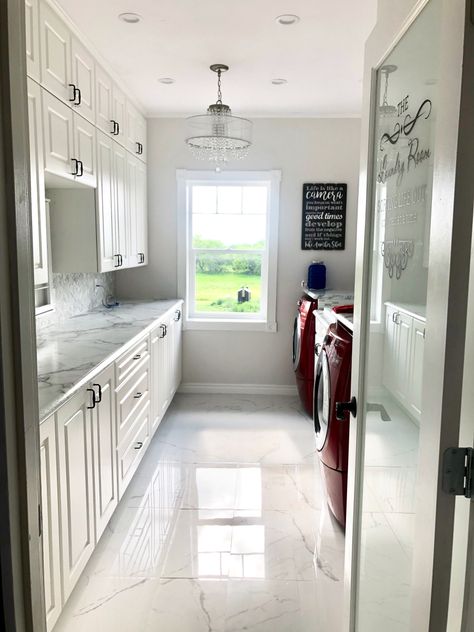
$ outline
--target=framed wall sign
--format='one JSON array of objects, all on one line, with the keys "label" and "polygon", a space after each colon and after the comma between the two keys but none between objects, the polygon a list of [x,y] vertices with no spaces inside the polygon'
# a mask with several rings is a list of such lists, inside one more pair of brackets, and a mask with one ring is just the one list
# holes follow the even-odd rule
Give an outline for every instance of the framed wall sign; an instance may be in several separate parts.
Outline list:
[{"label": "framed wall sign", "polygon": [[306,250],[344,250],[345,242],[347,183],[304,183],[303,188],[302,221],[302,240],[301,249]]}]

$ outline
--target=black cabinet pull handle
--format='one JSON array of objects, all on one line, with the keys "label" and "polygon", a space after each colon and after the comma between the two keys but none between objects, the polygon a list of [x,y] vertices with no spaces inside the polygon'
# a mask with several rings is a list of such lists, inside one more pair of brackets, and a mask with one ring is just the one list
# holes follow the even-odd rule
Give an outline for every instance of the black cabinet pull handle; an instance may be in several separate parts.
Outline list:
[{"label": "black cabinet pull handle", "polygon": [[352,397],[349,402],[336,402],[336,416],[337,420],[341,421],[345,421],[345,413],[350,412],[354,418],[357,414],[357,402],[355,397]]},{"label": "black cabinet pull handle", "polygon": [[143,146],[140,142],[139,145],[140,149],[139,154],[142,155],[143,153]]},{"label": "black cabinet pull handle", "polygon": [[80,105],[82,101],[82,96],[80,88],[75,88],[75,93],[74,104],[76,105]]},{"label": "black cabinet pull handle", "polygon": [[143,442],[139,441],[138,441],[135,446],[134,449],[137,450],[141,449],[143,446]]},{"label": "black cabinet pull handle", "polygon": [[68,100],[73,103],[75,102],[76,98],[76,92],[77,88],[76,88],[75,84],[69,83],[68,86],[72,88],[72,99],[70,96]]},{"label": "black cabinet pull handle", "polygon": [[79,168],[79,162],[77,159],[73,158],[72,157],[71,162],[74,163],[74,167],[72,173],[73,176],[77,176],[79,172],[78,166]]},{"label": "black cabinet pull handle", "polygon": [[137,255],[139,264],[144,263],[145,259],[145,257],[144,253],[138,253]]},{"label": "black cabinet pull handle", "polygon": [[91,405],[89,405],[88,404],[87,409],[94,409],[96,405],[97,401],[96,400],[96,393],[94,389],[92,388],[87,388],[86,390],[92,394],[91,401]]},{"label": "black cabinet pull handle", "polygon": [[120,259],[120,264],[119,264],[121,268],[123,265],[123,257],[120,253],[119,255]]},{"label": "black cabinet pull handle", "polygon": [[158,337],[161,339],[165,337],[167,333],[167,326],[164,324],[160,324],[160,328],[162,332],[162,335]]},{"label": "black cabinet pull handle", "polygon": [[114,259],[117,258],[116,264],[115,262],[114,264],[115,269],[116,268],[120,266],[120,258],[119,260],[120,255],[118,254],[114,254]]},{"label": "black cabinet pull handle", "polygon": [[135,354],[137,355],[133,356],[133,360],[137,360],[141,359],[141,354]]},{"label": "black cabinet pull handle", "polygon": [[137,392],[134,396],[135,399],[140,399],[142,397],[143,393],[141,392]]},{"label": "black cabinet pull handle", "polygon": [[119,133],[119,126],[118,122],[112,119],[109,121],[113,124],[113,128],[111,132],[112,135],[118,135]]},{"label": "black cabinet pull handle", "polygon": [[100,403],[102,400],[102,389],[101,385],[97,383],[93,383],[92,386],[93,387],[97,387],[98,391],[97,390],[97,394],[95,394],[95,401],[96,403]]},{"label": "black cabinet pull handle", "polygon": [[136,154],[140,155],[140,144],[137,140],[136,144],[137,148],[136,150]]},{"label": "black cabinet pull handle", "polygon": [[76,168],[76,172],[74,175],[78,177],[82,177],[84,173],[83,162],[80,160],[76,160],[77,165]]},{"label": "black cabinet pull handle", "polygon": [[180,311],[179,309],[175,311],[175,319],[174,317],[175,322],[178,322],[181,318],[181,309]]}]

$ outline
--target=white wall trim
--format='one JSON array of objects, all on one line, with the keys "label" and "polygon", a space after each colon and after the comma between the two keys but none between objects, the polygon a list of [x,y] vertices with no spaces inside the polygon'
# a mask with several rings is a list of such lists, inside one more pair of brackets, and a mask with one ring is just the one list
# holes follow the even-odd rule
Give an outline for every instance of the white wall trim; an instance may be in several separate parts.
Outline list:
[{"label": "white wall trim", "polygon": [[296,396],[297,392],[296,385],[249,384],[215,383],[192,383],[190,382],[181,384],[178,390],[179,393],[212,394],[235,394],[258,395],[273,395]]}]

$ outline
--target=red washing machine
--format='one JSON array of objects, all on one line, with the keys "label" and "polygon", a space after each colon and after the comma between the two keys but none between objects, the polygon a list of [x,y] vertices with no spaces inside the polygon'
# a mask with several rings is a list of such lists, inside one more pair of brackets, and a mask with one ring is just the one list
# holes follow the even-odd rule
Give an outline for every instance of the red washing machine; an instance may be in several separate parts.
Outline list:
[{"label": "red washing machine", "polygon": [[349,411],[355,408],[350,406],[351,368],[353,334],[352,329],[353,304],[333,308],[337,321],[330,325],[317,358],[314,386],[314,419],[317,449],[319,454],[322,476],[328,504],[337,521],[344,527],[346,518],[347,480],[349,437]]},{"label": "red washing machine", "polygon": [[312,419],[313,415],[313,399],[315,356],[314,352],[315,340],[315,319],[313,315],[316,310],[321,310],[326,307],[331,307],[335,305],[343,305],[353,300],[353,294],[349,292],[329,290],[315,291],[306,289],[297,303],[297,312],[294,323],[293,344],[293,367],[295,372],[298,391],[300,398],[305,410]]}]

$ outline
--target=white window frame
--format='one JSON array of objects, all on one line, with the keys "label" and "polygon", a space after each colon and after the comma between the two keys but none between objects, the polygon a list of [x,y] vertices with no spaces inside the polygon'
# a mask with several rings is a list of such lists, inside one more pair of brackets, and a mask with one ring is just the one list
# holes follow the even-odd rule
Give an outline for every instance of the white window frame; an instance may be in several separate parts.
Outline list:
[{"label": "white window frame", "polygon": [[[279,203],[281,175],[281,170],[249,171],[233,171],[189,170],[177,169],[178,201],[178,294],[185,300],[183,328],[187,329],[206,330],[231,330],[277,332],[276,311]],[[244,185],[257,182],[264,183],[269,187],[269,196],[267,210],[266,237],[266,248],[262,255],[262,263],[261,314],[244,313],[240,315],[226,315],[220,313],[200,315],[192,313],[191,308],[194,289],[193,259],[191,253],[191,211],[189,201],[190,187],[197,184],[214,186],[225,185]],[[234,251],[218,250],[208,252],[222,254],[234,253]],[[250,254],[252,250],[238,250],[243,254]],[[262,318],[262,313],[267,316]]]}]

